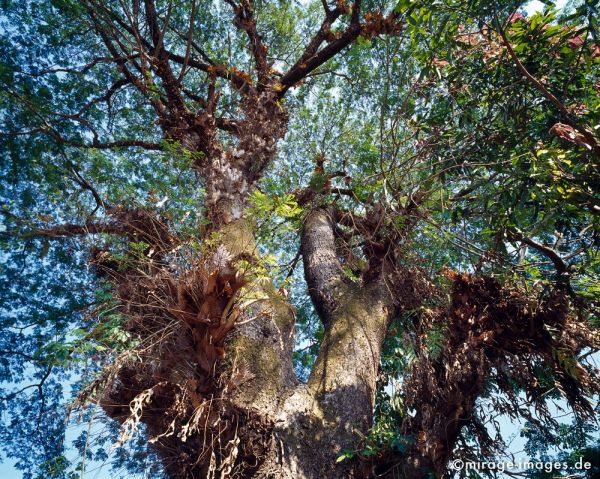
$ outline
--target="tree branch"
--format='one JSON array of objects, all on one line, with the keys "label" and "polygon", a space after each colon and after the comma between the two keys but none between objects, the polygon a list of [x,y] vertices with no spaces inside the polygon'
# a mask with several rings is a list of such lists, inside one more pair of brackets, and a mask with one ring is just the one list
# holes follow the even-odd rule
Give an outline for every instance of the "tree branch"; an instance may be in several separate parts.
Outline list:
[{"label": "tree branch", "polygon": [[329,35],[331,26],[343,12],[339,7],[326,15],[318,31],[309,43],[301,56],[298,60],[281,79],[280,82],[284,87],[280,96],[291,87],[304,78],[309,73],[330,59],[354,41],[360,34],[361,28],[358,23],[353,23],[345,30],[341,36],[330,43],[325,47],[319,51],[319,48]]},{"label": "tree branch", "polygon": [[563,259],[558,252],[549,246],[537,242],[530,238],[525,236],[515,229],[509,229],[507,232],[508,239],[519,241],[533,248],[551,260],[560,276],[568,272],[569,266]]},{"label": "tree branch", "polygon": [[[110,208],[101,197],[96,188],[87,181],[79,172],[71,162],[68,162],[68,167],[71,172],[73,176],[73,180],[80,186],[84,189],[89,191],[92,195],[96,203],[96,208],[91,212],[89,216],[93,216],[97,210],[101,207],[105,209]],[[66,160],[66,155],[62,154],[64,155]]]},{"label": "tree branch", "polygon": [[[171,110],[181,113],[186,112],[185,104],[183,100],[179,86],[179,81],[174,75],[169,63],[169,57],[164,47],[164,37],[165,31],[161,30],[158,23],[156,8],[154,0],[144,0],[146,19],[154,47],[152,53],[156,60],[156,64],[153,69],[162,80],[163,86],[166,93]],[[183,70],[189,62],[189,54],[183,58]],[[164,30],[168,29],[169,14],[165,20]],[[169,3],[169,13],[171,8],[171,3]]]},{"label": "tree branch", "polygon": [[37,238],[56,239],[93,234],[105,233],[109,234],[126,235],[131,233],[131,229],[123,225],[117,224],[109,224],[89,222],[83,225],[73,224],[65,224],[47,228],[37,228],[21,233],[13,232],[9,231],[0,233],[4,237],[28,238]]},{"label": "tree branch", "polygon": [[[370,12],[365,16],[366,20],[362,25],[360,22],[361,0],[356,0],[352,6],[349,26],[338,36],[331,34],[330,28],[337,18],[348,11],[347,7],[340,7],[328,12],[319,30],[312,39],[299,59],[281,79],[280,82],[283,87],[280,92],[280,96],[284,95],[287,90],[303,79],[311,72],[332,58],[352,43],[362,34],[371,37],[382,33],[395,34],[399,32],[401,26],[396,12],[392,12],[385,17],[379,12]],[[319,50],[324,41],[329,41],[328,45]]]},{"label": "tree branch", "polygon": [[308,290],[316,310],[325,324],[330,320],[336,305],[336,299],[346,287],[348,281],[345,276],[336,253],[334,233],[334,225],[331,212],[325,209],[317,209],[309,213],[305,221],[301,241],[301,250]]},{"label": "tree branch", "polygon": [[[192,56],[190,56],[187,62],[189,66],[210,74],[213,74],[221,78],[231,81],[234,87],[243,92],[247,86],[247,80],[227,66],[215,64],[195,41],[192,45],[200,54],[205,62],[200,61]],[[103,11],[124,30],[131,35],[135,37],[135,30],[112,11],[108,10],[102,4],[96,3],[96,9],[100,9]],[[169,60],[180,65],[185,64],[185,57],[163,49]],[[152,44],[143,38],[139,38],[143,47],[149,50],[152,50]],[[181,37],[181,32],[173,31]]]},{"label": "tree branch", "polygon": [[181,84],[185,75],[191,52],[193,41],[194,24],[194,20],[196,12],[196,0],[192,0],[187,39],[186,40],[186,47],[184,61],[178,79],[178,83]]},{"label": "tree branch", "polygon": [[240,29],[244,30],[247,34],[254,60],[255,68],[259,82],[267,83],[269,66],[267,60],[267,54],[268,48],[264,43],[261,36],[258,33],[252,0],[241,0],[238,5],[232,0],[225,0],[232,7],[235,13],[235,17],[234,24]]},{"label": "tree branch", "polygon": [[521,62],[509,41],[503,28],[496,17],[497,30],[509,54],[517,68],[526,79],[549,101],[560,111],[569,122],[571,126],[577,130],[585,139],[597,156],[600,155],[600,147],[596,139],[592,133],[573,119],[573,115],[569,112],[563,103],[554,95],[538,80],[531,74]]}]

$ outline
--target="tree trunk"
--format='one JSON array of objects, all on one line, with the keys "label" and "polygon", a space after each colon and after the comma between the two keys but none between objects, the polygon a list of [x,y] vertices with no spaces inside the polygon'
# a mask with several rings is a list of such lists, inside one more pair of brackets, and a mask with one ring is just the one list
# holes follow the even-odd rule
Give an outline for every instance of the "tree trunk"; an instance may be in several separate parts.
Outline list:
[{"label": "tree trunk", "polygon": [[374,282],[361,288],[346,278],[336,256],[332,221],[329,210],[317,209],[307,216],[302,239],[302,249],[306,277],[311,295],[325,327],[325,333],[320,352],[307,383],[296,386],[288,395],[277,413],[274,431],[274,453],[259,471],[263,477],[305,478],[370,477],[369,471],[359,464],[348,461],[337,461],[344,450],[356,451],[371,425],[381,348],[391,313],[391,300],[382,282]]},{"label": "tree trunk", "polygon": [[[371,425],[381,348],[390,316],[390,298],[382,282],[376,282],[360,287],[346,278],[336,257],[332,222],[328,210],[320,209],[309,214],[305,225],[302,244],[306,275],[315,304],[325,325],[325,334],[320,352],[307,383],[302,385],[296,380],[291,362],[293,347],[293,309],[276,294],[271,284],[254,284],[246,286],[265,298],[243,312],[242,326],[236,327],[227,343],[228,356],[232,359],[221,366],[236,369],[242,361],[250,379],[237,388],[231,398],[237,409],[253,411],[270,426],[268,437],[259,438],[269,444],[256,459],[262,464],[247,477],[304,478],[370,477],[369,471],[353,461],[336,461],[344,450],[356,451]],[[232,256],[256,256],[256,250],[248,224],[239,220],[221,229],[221,243]],[[246,437],[240,437],[241,442],[257,441],[256,430],[245,429]]]},{"label": "tree trunk", "polygon": [[341,297],[347,300],[342,308],[333,315],[322,345],[322,349],[307,384],[301,384],[291,390],[277,413],[274,431],[275,453],[261,468],[261,474],[267,477],[296,478],[349,477],[368,477],[368,472],[347,461],[337,462],[338,457],[345,450],[355,451],[371,425],[376,379],[383,335],[388,315],[385,308],[371,290],[356,291],[353,297]]}]

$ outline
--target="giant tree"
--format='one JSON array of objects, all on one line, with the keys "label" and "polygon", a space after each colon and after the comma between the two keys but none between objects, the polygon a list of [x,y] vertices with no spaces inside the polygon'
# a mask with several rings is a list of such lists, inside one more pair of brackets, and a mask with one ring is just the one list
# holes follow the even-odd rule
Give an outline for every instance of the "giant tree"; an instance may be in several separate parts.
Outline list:
[{"label": "giant tree", "polygon": [[[566,401],[581,423],[595,414],[590,398],[599,391],[595,368],[586,361],[600,344],[595,321],[598,225],[598,74],[597,11],[589,1],[562,18],[550,8],[528,19],[518,12],[519,2],[353,2],[109,0],[4,2],[1,60],[3,169],[4,258],[2,372],[10,383],[2,398],[11,420],[1,434],[12,448],[35,441],[45,451],[44,474],[66,474],[59,445],[47,443],[50,413],[60,400],[60,380],[71,370],[80,374],[73,410],[95,405],[120,428],[116,446],[121,448],[141,430],[167,477],[443,477],[451,458],[490,458],[502,451],[502,439],[492,434],[497,413],[524,420],[550,441],[556,424],[549,403]],[[86,439],[80,471],[85,472]]]}]

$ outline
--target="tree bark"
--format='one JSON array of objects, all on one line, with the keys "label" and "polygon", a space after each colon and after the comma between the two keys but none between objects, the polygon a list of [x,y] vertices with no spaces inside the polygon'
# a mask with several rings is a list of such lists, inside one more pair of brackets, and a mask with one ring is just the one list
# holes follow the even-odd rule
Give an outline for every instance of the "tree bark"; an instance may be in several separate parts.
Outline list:
[{"label": "tree bark", "polygon": [[[336,462],[343,450],[357,450],[371,425],[381,348],[390,317],[391,299],[381,280],[362,286],[356,285],[346,278],[336,257],[332,218],[326,209],[318,209],[308,215],[302,239],[302,249],[307,279],[315,305],[325,326],[325,335],[320,352],[307,384],[300,384],[292,368],[294,310],[274,291],[272,284],[249,284],[248,289],[254,291],[253,297],[264,297],[243,312],[242,326],[236,327],[227,343],[230,360],[223,363],[222,368],[233,368],[243,362],[252,378],[235,390],[231,398],[237,409],[254,411],[272,425],[268,440],[269,445],[260,459],[261,465],[250,477],[296,478],[368,477],[370,473],[359,464],[351,461]],[[221,245],[231,256],[258,257],[251,230],[246,222],[238,221],[222,228],[219,233]],[[240,441],[252,441],[253,430],[246,429],[247,437],[240,437]]]},{"label": "tree bark", "polygon": [[371,425],[381,349],[392,310],[392,301],[382,280],[360,286],[347,279],[336,256],[332,217],[327,209],[318,209],[308,214],[302,238],[302,250],[306,278],[315,307],[325,327],[325,333],[320,352],[307,383],[298,385],[292,390],[278,412],[274,430],[275,452],[263,466],[260,473],[263,477],[304,478],[370,477],[370,472],[359,463],[348,461],[336,461],[344,450],[356,451]]}]

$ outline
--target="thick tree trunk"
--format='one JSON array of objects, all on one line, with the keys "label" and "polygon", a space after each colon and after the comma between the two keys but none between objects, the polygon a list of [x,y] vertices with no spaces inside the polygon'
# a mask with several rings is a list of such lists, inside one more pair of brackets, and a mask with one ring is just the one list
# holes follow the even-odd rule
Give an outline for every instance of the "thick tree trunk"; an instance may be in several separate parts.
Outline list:
[{"label": "thick tree trunk", "polygon": [[[226,345],[228,359],[221,363],[222,372],[230,368],[229,376],[242,367],[249,379],[233,391],[230,398],[239,410],[251,410],[271,426],[269,437],[256,438],[256,430],[245,429],[239,437],[240,442],[263,441],[262,457],[255,458],[263,463],[251,476],[280,478],[367,477],[369,473],[357,469],[356,464],[335,461],[343,450],[356,450],[371,424],[376,380],[382,343],[389,318],[388,297],[380,283],[361,288],[346,279],[336,258],[331,219],[327,210],[317,210],[308,216],[302,242],[306,270],[312,295],[326,327],[322,348],[307,384],[298,384],[292,366],[294,311],[274,290],[271,284],[255,282],[246,286],[248,302],[255,301],[244,310]],[[230,258],[259,259],[249,225],[241,219],[220,229],[218,254]],[[325,291],[332,295],[322,300]]]},{"label": "thick tree trunk", "polygon": [[372,423],[372,414],[379,355],[388,314],[383,305],[368,291],[357,291],[356,297],[349,298],[343,308],[332,317],[333,326],[329,328],[323,341],[322,350],[308,382],[295,387],[284,400],[276,416],[274,431],[274,453],[261,469],[261,475],[268,477],[295,478],[321,478],[370,477],[369,472],[360,468],[358,464],[347,461],[336,462],[343,450],[356,451]]},{"label": "thick tree trunk", "polygon": [[[319,208],[307,214],[300,243],[308,289],[325,331],[320,351],[306,384],[300,384],[293,371],[294,309],[277,293],[271,281],[251,272],[260,259],[250,224],[244,219],[225,221],[212,231],[206,248],[182,271],[160,260],[177,245],[160,222],[142,211],[113,213],[134,238],[143,238],[157,253],[120,270],[114,261],[96,262],[100,272],[112,280],[129,333],[140,341],[141,347],[120,356],[88,393],[97,394],[106,413],[124,424],[121,442],[125,442],[142,421],[171,479],[246,477],[292,479],[374,477],[368,462],[337,460],[344,451],[360,451],[372,422],[376,384],[382,347],[390,319],[402,311],[414,311],[428,298],[439,298],[435,288],[417,268],[386,273],[386,248],[380,247],[369,256],[369,266],[359,281],[349,280],[340,264],[336,225],[340,218],[326,208]],[[494,278],[445,272],[453,284],[450,304],[424,308],[414,319],[419,354],[403,381],[404,407],[414,414],[405,414],[397,432],[408,439],[404,452],[391,451],[379,462],[378,477],[423,478],[442,477],[464,424],[477,428],[475,404],[493,370],[499,385],[517,379],[523,387],[535,380],[525,369],[523,376],[503,376],[503,372],[528,363],[531,354],[557,370],[558,381],[572,403],[584,412],[592,410],[567,369],[555,360],[556,340],[548,331],[561,331],[564,344],[597,344],[598,339],[579,323],[572,323],[563,291],[536,303],[516,289],[505,288]],[[444,326],[446,341],[440,356],[432,357],[422,342],[434,326]],[[576,369],[583,384],[593,384],[584,369]]]},{"label": "thick tree trunk", "polygon": [[[162,12],[152,0],[134,3],[134,10],[87,1],[81,2],[110,56],[94,59],[81,72],[89,71],[97,63],[116,66],[121,77],[105,94],[87,103],[77,115],[57,115],[64,120],[78,120],[94,134],[94,142],[80,146],[99,146],[93,125],[79,116],[131,85],[153,109],[164,137],[193,158],[193,167],[203,180],[206,225],[200,248],[192,247],[151,209],[108,208],[91,185],[76,173],[79,186],[92,192],[98,205],[90,217],[103,205],[108,220],[105,224],[63,225],[38,234],[47,238],[100,232],[121,235],[144,248],[122,260],[99,248],[92,254],[100,275],[112,282],[117,306],[111,308],[125,318],[123,328],[135,342],[82,394],[99,402],[108,415],[124,424],[119,443],[129,440],[142,422],[171,479],[250,477],[297,479],[373,477],[368,462],[338,460],[344,451],[359,451],[372,423],[376,385],[383,342],[391,319],[402,311],[426,310],[413,315],[417,358],[402,381],[405,412],[396,431],[409,442],[403,452],[389,451],[384,473],[403,478],[442,477],[464,425],[477,426],[475,403],[493,374],[509,395],[519,388],[540,397],[548,393],[531,387],[538,378],[530,372],[502,376],[503,371],[525,369],[538,360],[547,369],[553,368],[559,389],[580,412],[591,413],[580,384],[597,394],[600,389],[575,359],[585,344],[600,347],[600,341],[583,324],[570,321],[565,296],[532,306],[529,297],[503,290],[497,281],[456,274],[451,305],[419,308],[438,293],[417,269],[406,268],[411,229],[426,213],[427,198],[435,188],[420,188],[391,208],[375,200],[359,201],[352,189],[331,186],[336,175],[351,180],[344,171],[326,175],[321,157],[314,171],[326,181],[297,197],[304,207],[344,193],[357,201],[352,212],[320,207],[307,214],[300,242],[307,287],[325,334],[307,384],[299,383],[293,368],[295,309],[252,269],[260,260],[251,226],[244,218],[249,197],[276,155],[277,144],[286,132],[289,117],[282,101],[286,93],[359,38],[400,34],[405,19],[399,10],[361,12],[361,2],[323,2],[325,14],[321,26],[285,74],[273,69],[275,57],[259,33],[252,1],[231,2],[234,24],[246,37],[255,68],[249,72],[209,59],[203,48],[192,41],[196,6],[191,9],[187,47],[171,44],[181,34],[168,20],[181,20],[181,13]],[[367,264],[356,282],[345,276],[335,236],[359,238]],[[557,252],[513,232],[508,236],[534,248],[552,260],[565,286],[568,266]],[[433,326],[442,327],[447,340],[439,357],[432,357],[423,343]],[[168,150],[160,145],[136,139],[102,144],[104,148],[129,145]],[[73,146],[54,128],[33,128],[30,133],[51,133],[52,138]],[[198,74],[206,81],[206,98],[199,95]],[[482,266],[494,256],[481,255]],[[183,79],[196,70],[185,87]]]},{"label": "thick tree trunk", "polygon": [[307,216],[302,241],[302,248],[306,277],[315,306],[325,326],[325,334],[320,352],[307,383],[299,385],[289,391],[276,416],[273,453],[260,470],[259,476],[285,478],[321,478],[370,477],[370,472],[357,463],[336,460],[344,450],[356,451],[371,425],[377,376],[382,344],[391,313],[391,300],[382,281],[359,287],[346,278],[336,257],[332,218],[326,209],[317,209]]},{"label": "thick tree trunk", "polygon": [[340,297],[346,303],[331,316],[331,325],[326,332],[321,351],[307,385],[301,385],[284,405],[280,418],[282,422],[275,431],[282,444],[280,462],[282,468],[281,477],[297,478],[339,477],[369,477],[368,471],[360,469],[360,464],[335,461],[344,450],[356,451],[371,425],[380,350],[388,317],[387,309],[377,297],[377,291],[356,290],[351,297]]},{"label": "thick tree trunk", "polygon": [[[255,280],[247,285],[241,293],[240,306],[242,313],[226,342],[229,360],[224,363],[229,366],[242,364],[251,379],[238,387],[231,398],[238,407],[251,407],[271,416],[279,408],[281,399],[297,382],[292,363],[292,355],[294,344],[294,309],[277,292],[270,282]],[[219,232],[219,240],[221,245],[216,254],[232,258],[243,258],[251,261],[260,261],[251,227],[245,220],[238,220],[222,228]]]}]

